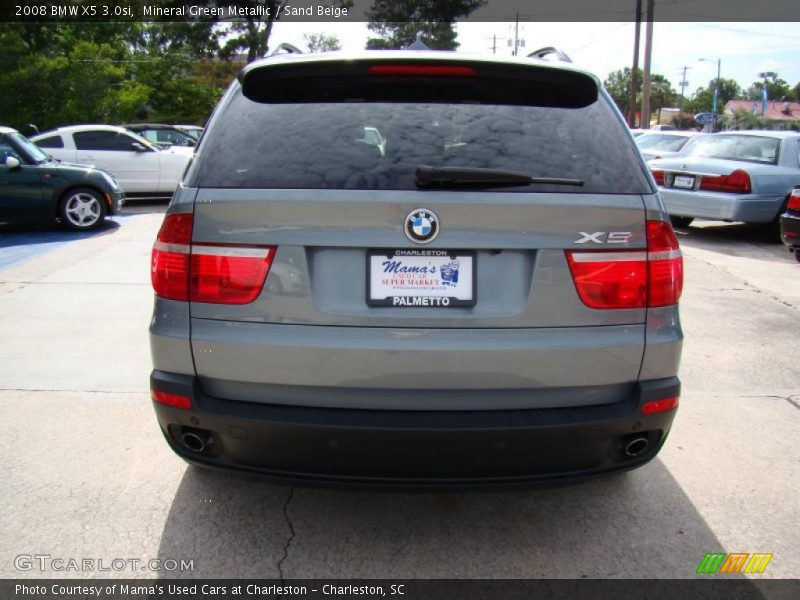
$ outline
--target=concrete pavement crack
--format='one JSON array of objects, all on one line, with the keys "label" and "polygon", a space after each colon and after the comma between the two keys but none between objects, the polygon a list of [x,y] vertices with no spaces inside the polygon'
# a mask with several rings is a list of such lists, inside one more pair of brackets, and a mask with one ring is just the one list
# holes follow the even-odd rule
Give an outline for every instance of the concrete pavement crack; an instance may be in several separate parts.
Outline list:
[{"label": "concrete pavement crack", "polygon": [[283,549],[283,555],[277,564],[277,569],[279,573],[279,577],[282,585],[284,584],[283,564],[288,557],[289,549],[292,542],[295,536],[295,530],[288,512],[289,505],[293,498],[295,488],[291,486],[289,494],[283,506],[283,514],[290,532]]},{"label": "concrete pavement crack", "polygon": [[792,309],[799,309],[795,305],[776,296],[743,279],[739,276],[732,273],[723,266],[713,263],[696,256],[693,256],[692,258],[710,267],[720,270],[727,275],[732,278],[740,280],[745,287],[741,288],[731,287],[733,288],[722,288],[715,291],[748,291],[762,295],[780,304]]},{"label": "concrete pavement crack", "polygon": [[738,397],[745,398],[769,398],[781,400],[785,400],[787,402],[792,406],[800,411],[800,402],[793,399],[793,396],[787,396],[773,395],[768,394],[762,395],[757,394],[753,395],[742,395]]}]

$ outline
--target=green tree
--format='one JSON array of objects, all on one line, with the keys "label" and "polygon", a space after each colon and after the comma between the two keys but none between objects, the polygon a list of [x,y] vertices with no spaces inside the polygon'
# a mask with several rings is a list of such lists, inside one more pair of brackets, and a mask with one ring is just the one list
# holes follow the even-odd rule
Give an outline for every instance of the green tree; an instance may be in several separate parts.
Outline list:
[{"label": "green tree", "polygon": [[[229,60],[239,53],[246,53],[246,61],[249,63],[268,54],[270,46],[269,41],[275,22],[281,18],[288,4],[288,0],[235,0],[237,1],[220,2],[216,5],[234,5],[245,8],[254,9],[261,9],[262,16],[247,16],[243,19],[231,22],[222,33],[226,40],[220,51],[220,56]],[[321,5],[337,7],[352,7],[352,0],[320,0]]]},{"label": "green tree", "polygon": [[208,31],[206,24],[188,23],[123,23],[52,24],[45,26],[50,35],[40,35],[44,26],[33,24],[0,25],[0,46],[4,48],[0,63],[0,123],[24,128],[34,122],[41,130],[63,125],[94,122],[117,123],[138,119],[192,122],[202,122],[221,94],[222,88],[203,82],[198,69],[214,51],[215,40],[204,36],[202,30]]},{"label": "green tree", "polygon": [[252,9],[264,9],[264,16],[248,16],[241,20],[232,22],[224,33],[226,40],[220,51],[220,57],[230,59],[239,53],[246,53],[247,64],[266,55],[269,49],[269,40],[275,21],[278,20],[288,0],[246,0],[242,1],[224,3]]},{"label": "green tree", "polygon": [[485,4],[487,0],[374,0],[371,9],[367,11],[368,29],[377,35],[367,40],[367,49],[400,49],[414,42],[418,34],[422,42],[433,50],[455,50],[458,46],[454,24],[456,19],[466,17],[476,9]]},{"label": "green tree", "polygon": [[[630,107],[631,81],[631,69],[627,67],[623,69],[614,71],[609,74],[604,82],[604,86],[623,114],[628,114]],[[661,109],[675,104],[677,95],[668,79],[663,75],[656,73],[651,73],[651,108],[660,113]],[[641,101],[643,74],[641,69],[637,69],[637,92],[636,96],[637,108]]]},{"label": "green tree", "polygon": [[[716,81],[716,79],[712,79],[706,87],[697,89],[693,97],[685,103],[684,107],[685,111],[694,114],[702,112],[711,112],[713,105],[713,98]],[[718,101],[718,114],[723,114],[725,105],[729,101],[738,98],[741,94],[741,88],[735,80],[731,79],[721,78],[719,82]]]},{"label": "green tree", "polygon": [[777,73],[773,72],[767,72],[759,75],[763,75],[762,81],[756,81],[751,84],[746,93],[748,99],[755,100],[761,100],[764,86],[766,81],[767,95],[769,100],[781,101],[782,100],[792,100],[795,96],[794,91],[785,80],[779,78]]},{"label": "green tree", "polygon": [[762,118],[760,114],[755,114],[750,111],[741,109],[737,109],[731,113],[727,113],[722,116],[722,124],[724,129],[733,130],[767,129],[771,128],[768,120]]},{"label": "green tree", "polygon": [[326,34],[323,31],[318,33],[304,34],[303,37],[306,43],[309,52],[313,53],[339,50],[341,46],[338,36]]}]

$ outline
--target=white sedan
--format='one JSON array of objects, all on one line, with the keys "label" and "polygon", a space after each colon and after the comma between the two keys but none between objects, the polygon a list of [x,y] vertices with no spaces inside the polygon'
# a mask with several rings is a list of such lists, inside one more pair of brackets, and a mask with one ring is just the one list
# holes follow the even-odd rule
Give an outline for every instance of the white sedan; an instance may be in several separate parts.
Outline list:
[{"label": "white sedan", "polygon": [[100,168],[114,175],[126,194],[128,200],[151,198],[169,198],[177,188],[179,182],[192,155],[192,149],[175,147],[165,150],[160,149],[147,140],[121,127],[105,125],[79,125],[60,128],[33,136],[31,140],[53,157],[62,161]]}]

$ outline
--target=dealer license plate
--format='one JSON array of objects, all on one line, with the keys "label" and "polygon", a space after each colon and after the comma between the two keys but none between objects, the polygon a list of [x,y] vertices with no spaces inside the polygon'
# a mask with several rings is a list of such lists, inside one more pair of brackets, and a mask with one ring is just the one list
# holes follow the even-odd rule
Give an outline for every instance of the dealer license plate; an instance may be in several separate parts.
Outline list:
[{"label": "dealer license plate", "polygon": [[474,306],[476,302],[476,257],[474,251],[457,251],[433,249],[399,249],[395,250],[372,250],[367,253],[367,305],[374,306],[437,308],[446,308]]}]

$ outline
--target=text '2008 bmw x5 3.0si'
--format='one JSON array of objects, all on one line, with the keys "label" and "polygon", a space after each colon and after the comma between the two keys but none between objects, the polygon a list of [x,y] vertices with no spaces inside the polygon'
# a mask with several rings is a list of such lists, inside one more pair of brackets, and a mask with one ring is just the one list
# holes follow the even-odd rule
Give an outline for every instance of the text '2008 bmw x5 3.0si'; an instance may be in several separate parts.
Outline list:
[{"label": "text '2008 bmw x5 3.0si'", "polygon": [[419,486],[512,485],[635,468],[655,456],[669,432],[679,397],[678,365],[682,338],[677,306],[682,284],[682,260],[676,239],[652,181],[620,117],[595,77],[570,66],[533,59],[476,59],[453,53],[383,51],[353,55],[280,56],[246,66],[217,107],[184,181],[172,201],[153,250],[152,278],[157,298],[150,333],[154,366],[150,385],[159,424],[174,451],[190,462],[293,480]]}]

